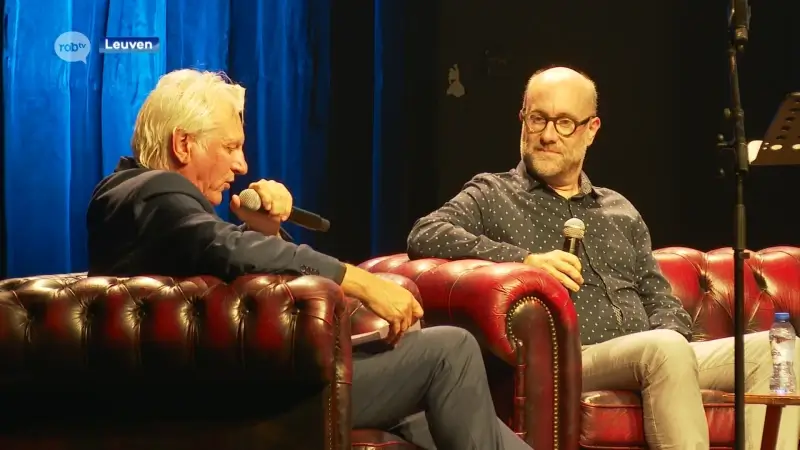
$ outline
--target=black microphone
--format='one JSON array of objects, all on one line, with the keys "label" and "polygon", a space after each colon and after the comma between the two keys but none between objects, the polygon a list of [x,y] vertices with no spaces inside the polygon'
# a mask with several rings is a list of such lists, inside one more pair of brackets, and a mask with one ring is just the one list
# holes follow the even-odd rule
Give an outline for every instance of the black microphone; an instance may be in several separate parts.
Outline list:
[{"label": "black microphone", "polygon": [[[330,222],[318,215],[308,211],[293,206],[288,221],[295,224],[314,231],[327,232],[330,227]],[[257,211],[262,210],[262,205],[261,198],[255,190],[251,189],[245,189],[239,195],[242,207],[246,208],[253,211]]]},{"label": "black microphone", "polygon": [[577,218],[572,218],[566,221],[562,230],[562,234],[565,239],[563,247],[563,251],[577,256],[580,250],[580,246],[585,233],[585,225],[583,221]]}]

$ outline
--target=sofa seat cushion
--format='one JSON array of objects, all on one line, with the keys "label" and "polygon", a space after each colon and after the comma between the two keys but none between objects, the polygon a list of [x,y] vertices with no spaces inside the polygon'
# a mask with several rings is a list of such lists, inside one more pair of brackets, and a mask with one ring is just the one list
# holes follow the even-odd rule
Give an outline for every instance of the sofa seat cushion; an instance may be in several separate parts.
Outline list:
[{"label": "sofa seat cushion", "polygon": [[[586,448],[646,448],[643,425],[643,415],[641,393],[630,391],[593,391],[583,393],[581,399],[581,427],[580,446]],[[709,435],[711,447],[732,447],[734,443],[734,404],[724,399],[722,391],[702,390],[702,396],[709,427]],[[681,414],[676,408],[675,414]]]},{"label": "sofa seat cushion", "polygon": [[420,448],[403,440],[403,439],[390,433],[375,429],[358,429],[353,431],[351,435],[352,449],[355,450],[421,450]]}]

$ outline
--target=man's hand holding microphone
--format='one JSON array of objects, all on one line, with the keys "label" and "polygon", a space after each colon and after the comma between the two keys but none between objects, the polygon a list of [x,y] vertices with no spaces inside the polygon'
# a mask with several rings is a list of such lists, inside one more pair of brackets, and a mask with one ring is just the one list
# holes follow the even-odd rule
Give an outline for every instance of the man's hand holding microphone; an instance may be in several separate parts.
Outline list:
[{"label": "man's hand holding microphone", "polygon": [[271,180],[262,180],[249,184],[248,189],[255,191],[260,199],[261,209],[254,210],[243,205],[240,196],[235,194],[231,196],[230,207],[231,211],[251,229],[267,236],[279,236],[280,225],[288,219],[292,211],[293,199],[287,188],[281,183]]},{"label": "man's hand holding microphone", "polygon": [[580,219],[572,218],[565,223],[562,233],[565,239],[563,250],[555,250],[545,253],[527,255],[523,263],[543,270],[555,278],[571,291],[577,292],[584,281],[581,274],[582,266],[578,256],[581,243],[585,233],[585,225]]}]

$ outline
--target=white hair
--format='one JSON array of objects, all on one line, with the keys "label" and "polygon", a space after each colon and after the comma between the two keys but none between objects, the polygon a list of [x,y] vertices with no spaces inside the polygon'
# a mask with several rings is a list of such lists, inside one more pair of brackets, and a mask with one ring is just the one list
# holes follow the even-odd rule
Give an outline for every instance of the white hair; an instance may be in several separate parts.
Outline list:
[{"label": "white hair", "polygon": [[137,116],[131,143],[135,159],[146,168],[169,170],[173,134],[178,128],[202,141],[216,130],[221,109],[224,113],[226,106],[241,117],[244,110],[245,88],[235,84],[222,72],[199,71],[192,69],[178,69],[162,76],[153,90],[144,101]]}]

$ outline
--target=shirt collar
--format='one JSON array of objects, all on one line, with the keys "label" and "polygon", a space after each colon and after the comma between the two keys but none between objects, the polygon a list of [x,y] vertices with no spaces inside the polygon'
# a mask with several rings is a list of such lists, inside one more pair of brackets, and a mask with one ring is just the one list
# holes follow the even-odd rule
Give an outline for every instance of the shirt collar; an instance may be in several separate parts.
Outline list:
[{"label": "shirt collar", "polygon": [[[534,175],[528,173],[525,162],[521,160],[515,169],[511,170],[522,183],[523,187],[528,191],[532,191],[539,188],[545,188],[552,190],[540,179]],[[580,178],[580,191],[579,196],[591,194],[596,198],[602,195],[592,184],[585,172],[581,171]]]}]

